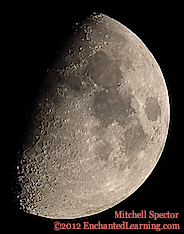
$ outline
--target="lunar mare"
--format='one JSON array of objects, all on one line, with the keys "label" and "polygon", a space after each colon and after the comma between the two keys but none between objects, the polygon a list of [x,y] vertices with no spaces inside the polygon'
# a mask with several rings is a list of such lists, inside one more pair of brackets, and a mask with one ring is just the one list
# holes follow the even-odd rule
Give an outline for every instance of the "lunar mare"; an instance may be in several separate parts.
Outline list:
[{"label": "lunar mare", "polygon": [[16,175],[16,182],[19,187],[16,192],[16,197],[22,209],[28,213],[44,217],[66,219],[83,217],[98,213],[112,207],[127,198],[140,187],[152,171],[161,155],[167,136],[169,121],[169,103],[166,85],[161,71],[155,59],[140,39],[127,28],[115,20],[103,14],[96,14],[86,19],[82,23],[66,41],[48,70],[33,107],[25,133],[22,150],[19,151]]}]

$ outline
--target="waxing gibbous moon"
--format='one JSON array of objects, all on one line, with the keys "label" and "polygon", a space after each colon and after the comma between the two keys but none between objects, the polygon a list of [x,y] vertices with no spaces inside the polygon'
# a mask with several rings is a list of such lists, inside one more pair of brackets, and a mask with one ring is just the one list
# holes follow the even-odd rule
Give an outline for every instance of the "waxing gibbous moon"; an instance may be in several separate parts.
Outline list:
[{"label": "waxing gibbous moon", "polygon": [[32,109],[25,133],[22,148],[19,152],[16,170],[16,180],[17,186],[16,197],[20,206],[25,212],[43,217],[65,219],[84,217],[98,213],[110,208],[126,199],[140,187],[150,174],[159,160],[167,138],[170,114],[169,113],[169,102],[167,88],[161,71],[155,59],[148,49],[136,35],[123,25],[115,20],[103,14],[94,14],[76,26],[73,33],[65,42],[48,70]]}]

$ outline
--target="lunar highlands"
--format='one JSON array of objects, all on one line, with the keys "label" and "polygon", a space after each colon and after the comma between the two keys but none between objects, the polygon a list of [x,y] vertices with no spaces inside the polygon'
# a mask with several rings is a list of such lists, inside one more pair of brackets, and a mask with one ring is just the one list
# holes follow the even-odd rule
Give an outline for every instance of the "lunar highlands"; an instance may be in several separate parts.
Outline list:
[{"label": "lunar highlands", "polygon": [[16,169],[16,188],[15,195],[21,209],[28,213],[53,219],[70,219],[88,216],[98,213],[110,208],[126,199],[140,187],[148,177],[156,165],[161,155],[167,138],[170,114],[167,89],[163,75],[155,59],[148,49],[138,37],[127,28],[115,20],[103,14],[94,14],[73,28],[73,33],[67,39],[57,54],[56,58],[48,69],[32,109],[23,139],[22,148],[18,153]]}]

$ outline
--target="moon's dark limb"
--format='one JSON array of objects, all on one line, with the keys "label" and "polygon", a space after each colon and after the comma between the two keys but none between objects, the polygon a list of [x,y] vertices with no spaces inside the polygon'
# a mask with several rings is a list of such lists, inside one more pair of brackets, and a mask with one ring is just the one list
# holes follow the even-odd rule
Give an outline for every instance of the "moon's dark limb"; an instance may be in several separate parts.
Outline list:
[{"label": "moon's dark limb", "polygon": [[48,71],[37,98],[35,101],[25,133],[22,152],[20,151],[19,161],[17,165],[17,184],[21,187],[17,191],[17,198],[22,208],[28,213],[51,218],[76,218],[91,215],[103,211],[124,200],[138,188],[150,174],[157,162],[164,146],[168,130],[169,116],[169,106],[167,90],[162,74],[156,61],[142,42],[127,28],[109,17],[100,14],[89,18],[82,23],[66,41]]}]

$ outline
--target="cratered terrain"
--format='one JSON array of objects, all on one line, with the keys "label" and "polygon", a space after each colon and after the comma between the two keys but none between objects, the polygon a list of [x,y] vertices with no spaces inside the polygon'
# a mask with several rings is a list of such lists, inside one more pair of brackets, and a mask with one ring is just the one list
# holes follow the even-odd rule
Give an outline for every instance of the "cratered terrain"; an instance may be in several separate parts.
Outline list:
[{"label": "cratered terrain", "polygon": [[95,214],[110,208],[126,199],[139,188],[148,177],[157,163],[163,150],[167,136],[169,123],[169,102],[166,84],[161,71],[155,59],[148,49],[138,37],[127,28],[115,20],[103,14],[96,14],[84,20],[81,24],[77,24],[72,35],[65,42],[48,70],[33,106],[25,132],[22,148],[19,152],[16,169],[16,182],[19,186],[15,194],[20,206],[25,212],[44,217],[66,219],[77,218]]}]

